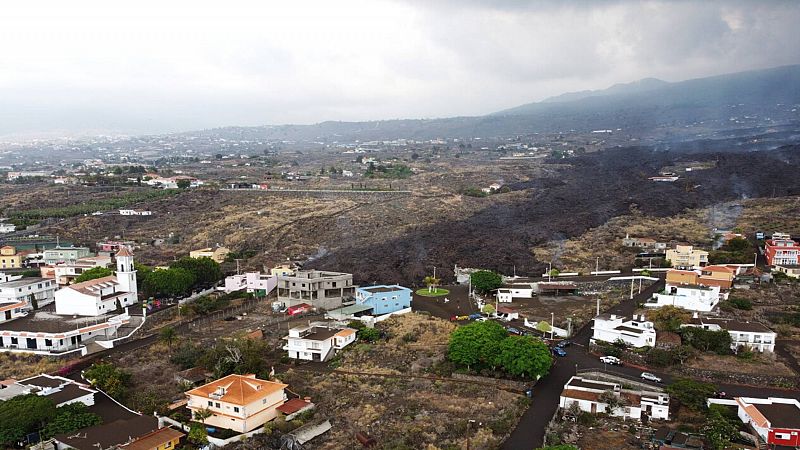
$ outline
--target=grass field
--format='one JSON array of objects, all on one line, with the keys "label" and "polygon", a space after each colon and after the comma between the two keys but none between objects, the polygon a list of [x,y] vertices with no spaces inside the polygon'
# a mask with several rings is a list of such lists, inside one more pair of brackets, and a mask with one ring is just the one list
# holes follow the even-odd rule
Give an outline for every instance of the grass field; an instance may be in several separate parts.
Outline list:
[{"label": "grass field", "polygon": [[417,295],[429,297],[437,297],[447,295],[451,292],[446,289],[438,288],[431,290],[430,292],[428,288],[423,288],[416,291]]}]

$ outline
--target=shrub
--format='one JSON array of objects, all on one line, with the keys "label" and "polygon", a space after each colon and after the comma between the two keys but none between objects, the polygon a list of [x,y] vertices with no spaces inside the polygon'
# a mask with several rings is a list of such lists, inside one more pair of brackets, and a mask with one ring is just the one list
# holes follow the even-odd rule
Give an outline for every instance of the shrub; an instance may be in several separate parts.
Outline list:
[{"label": "shrub", "polygon": [[731,298],[727,301],[728,304],[737,309],[744,310],[752,310],[752,303],[749,299],[735,297]]}]

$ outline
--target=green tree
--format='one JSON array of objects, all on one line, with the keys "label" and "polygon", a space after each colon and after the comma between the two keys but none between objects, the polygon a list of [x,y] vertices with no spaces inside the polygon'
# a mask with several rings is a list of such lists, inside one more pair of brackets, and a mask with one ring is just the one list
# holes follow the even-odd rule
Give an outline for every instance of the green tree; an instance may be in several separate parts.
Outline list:
[{"label": "green tree", "polygon": [[423,281],[426,285],[428,288],[429,293],[434,291],[441,280],[432,276],[426,276]]},{"label": "green tree", "polygon": [[492,304],[488,304],[488,303],[484,305],[481,310],[484,314],[492,314],[496,312],[495,309],[495,308]]},{"label": "green tree", "polygon": [[110,363],[96,363],[84,372],[84,376],[92,385],[97,387],[105,392],[112,397],[118,400],[124,399],[127,394],[127,390],[131,377],[130,373],[116,367]]},{"label": "green tree", "polygon": [[191,185],[191,181],[187,179],[179,179],[176,183],[177,187],[180,189],[186,189],[190,187]]},{"label": "green tree", "polygon": [[0,402],[0,443],[10,446],[23,438],[26,434],[37,430],[56,416],[56,408],[52,400],[44,396],[32,394],[14,397],[8,400]]},{"label": "green tree", "polygon": [[607,407],[606,412],[613,415],[615,411],[626,406],[625,398],[615,394],[612,390],[607,390],[600,394],[597,400],[601,403],[605,403]]},{"label": "green tree", "polygon": [[103,419],[95,413],[89,412],[85,404],[79,402],[62,406],[57,408],[55,417],[44,427],[44,436],[51,437],[57,434],[70,433],[83,428],[101,424]]},{"label": "green tree", "polygon": [[725,407],[721,405],[711,405],[708,411],[707,419],[703,428],[704,435],[711,445],[711,448],[715,450],[723,450],[729,447],[732,441],[738,437],[738,424],[735,424],[727,415],[725,411]]},{"label": "green tree", "polygon": [[727,330],[714,331],[696,327],[686,327],[681,330],[681,334],[683,342],[699,350],[706,351],[712,351],[721,355],[731,354],[731,348],[732,338]]},{"label": "green tree", "polygon": [[173,327],[169,326],[165,326],[159,333],[159,338],[161,342],[166,343],[171,354],[172,346],[177,339],[177,332]]},{"label": "green tree", "polygon": [[[204,425],[196,423],[191,423],[190,428],[187,439],[192,443],[198,445],[204,445],[208,443],[208,434],[206,429]],[[197,414],[197,412],[194,413]]]},{"label": "green tree", "polygon": [[195,278],[194,285],[205,285],[212,284],[220,280],[223,276],[220,264],[208,257],[196,258],[184,257],[170,264],[170,269],[184,269],[192,273]]},{"label": "green tree", "polygon": [[380,339],[380,331],[374,328],[363,328],[357,332],[358,338],[366,342],[375,342]]},{"label": "green tree", "polygon": [[701,411],[705,409],[707,399],[714,396],[716,389],[714,385],[707,383],[686,379],[680,379],[670,384],[666,389],[671,396],[679,401],[688,408],[697,411]]},{"label": "green tree", "polygon": [[505,372],[511,375],[519,377],[528,377],[534,379],[538,379],[547,374],[552,364],[552,357],[549,349],[545,343],[540,340],[527,336],[506,336],[500,345],[500,350],[502,365]]},{"label": "green tree", "polygon": [[691,318],[691,313],[688,311],[682,308],[670,305],[666,305],[649,312],[648,313],[648,319],[653,322],[657,331],[669,331],[676,332],[681,330],[681,325],[687,323]]},{"label": "green tree", "polygon": [[158,269],[153,271],[147,275],[143,283],[143,292],[149,296],[157,295],[172,296],[178,296],[187,294],[195,283],[195,276],[191,271],[180,268],[170,268],[168,269]]},{"label": "green tree", "polygon": [[474,272],[470,275],[471,284],[476,291],[482,294],[486,295],[502,286],[502,277],[495,272],[482,270]]},{"label": "green tree", "polygon": [[469,368],[492,367],[492,361],[486,361],[487,355],[483,349],[486,348],[495,348],[496,344],[501,343],[508,335],[507,331],[498,323],[494,321],[485,321],[481,322],[475,322],[458,328],[451,334],[448,349],[448,357],[451,361]]},{"label": "green tree", "polygon": [[113,271],[109,268],[98,266],[99,267],[94,267],[85,271],[75,279],[75,283],[78,283],[91,280],[108,276],[113,275]]}]

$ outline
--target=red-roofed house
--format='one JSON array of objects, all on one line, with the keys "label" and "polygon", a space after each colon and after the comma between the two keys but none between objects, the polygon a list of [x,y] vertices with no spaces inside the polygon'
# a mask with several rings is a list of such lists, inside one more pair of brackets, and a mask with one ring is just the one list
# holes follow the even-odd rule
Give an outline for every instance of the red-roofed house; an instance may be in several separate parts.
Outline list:
[{"label": "red-roofed house", "polygon": [[735,397],[733,401],[721,399],[708,399],[710,404],[720,404],[736,406],[738,410],[738,415],[742,422],[751,425],[761,438],[768,444],[790,448],[800,447],[800,401],[792,398],[779,398],[773,397],[765,398]]},{"label": "red-roofed house", "polygon": [[285,420],[291,420],[299,414],[305,411],[313,409],[315,406],[310,400],[309,398],[306,399],[294,398],[289,400],[285,403],[277,408],[277,410],[285,415]]},{"label": "red-roofed house", "polygon": [[288,385],[280,383],[258,379],[253,375],[239,375],[233,374],[186,392],[188,399],[187,406],[194,416],[199,411],[208,409],[211,413],[210,417],[205,420],[206,425],[229,429],[242,433],[251,431],[263,425],[277,416],[279,407],[285,403],[287,398],[284,390]]}]

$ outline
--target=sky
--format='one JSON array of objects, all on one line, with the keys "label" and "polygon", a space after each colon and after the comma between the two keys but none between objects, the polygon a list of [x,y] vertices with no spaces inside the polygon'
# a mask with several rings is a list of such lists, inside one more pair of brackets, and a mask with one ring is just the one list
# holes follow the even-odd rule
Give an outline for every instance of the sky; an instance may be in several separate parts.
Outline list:
[{"label": "sky", "polygon": [[612,1],[437,0],[201,1],[14,0],[0,3],[0,136],[97,133],[162,133],[233,125],[302,124],[331,120],[351,121],[481,115],[567,92],[602,88],[647,77],[673,81],[739,71],[800,63],[800,40],[795,36],[800,17],[800,1]]}]

